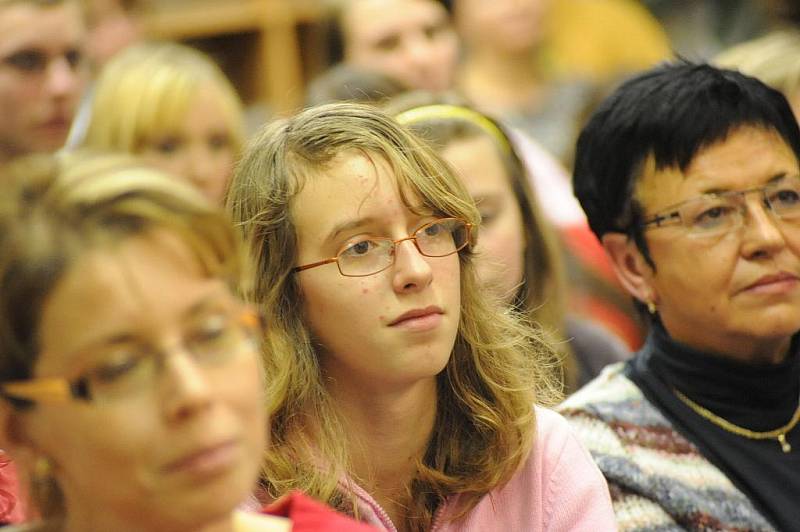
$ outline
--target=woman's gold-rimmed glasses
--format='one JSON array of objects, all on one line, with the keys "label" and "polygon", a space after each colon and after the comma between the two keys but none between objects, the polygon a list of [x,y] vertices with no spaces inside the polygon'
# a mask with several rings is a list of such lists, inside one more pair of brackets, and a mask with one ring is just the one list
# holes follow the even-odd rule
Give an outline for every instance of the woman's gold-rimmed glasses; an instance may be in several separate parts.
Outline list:
[{"label": "woman's gold-rimmed glasses", "polygon": [[376,274],[390,267],[394,262],[396,246],[400,243],[409,240],[413,241],[420,254],[429,257],[444,257],[458,252],[470,243],[472,224],[458,218],[447,217],[434,220],[421,226],[410,236],[396,240],[382,237],[368,237],[349,244],[334,257],[294,268],[294,273],[336,262],[341,275],[349,277],[361,277]]}]

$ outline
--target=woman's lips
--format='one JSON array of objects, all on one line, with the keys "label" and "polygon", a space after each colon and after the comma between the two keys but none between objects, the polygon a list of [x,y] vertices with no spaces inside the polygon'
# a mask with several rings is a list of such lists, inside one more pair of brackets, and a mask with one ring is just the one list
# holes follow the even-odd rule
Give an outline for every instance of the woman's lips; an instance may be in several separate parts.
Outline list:
[{"label": "woman's lips", "polygon": [[188,453],[166,465],[162,470],[168,474],[186,474],[199,477],[212,476],[228,469],[235,460],[239,447],[233,439],[225,442],[204,447]]},{"label": "woman's lips", "polygon": [[786,272],[782,272],[777,274],[767,275],[760,278],[755,282],[751,284],[744,289],[745,292],[761,294],[779,294],[788,292],[797,288],[800,283],[800,279],[794,275]]}]

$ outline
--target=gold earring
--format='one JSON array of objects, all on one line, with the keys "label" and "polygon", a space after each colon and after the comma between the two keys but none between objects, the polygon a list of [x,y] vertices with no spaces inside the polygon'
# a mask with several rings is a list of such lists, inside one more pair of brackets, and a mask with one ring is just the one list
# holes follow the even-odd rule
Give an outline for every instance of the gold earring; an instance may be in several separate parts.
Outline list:
[{"label": "gold earring", "polygon": [[652,301],[648,301],[647,304],[647,309],[648,311],[651,315],[655,315],[657,312],[657,308],[654,302]]},{"label": "gold earring", "polygon": [[39,456],[35,461],[33,465],[33,474],[35,479],[46,479],[52,476],[53,469],[53,465],[52,461],[48,458],[43,456]]}]

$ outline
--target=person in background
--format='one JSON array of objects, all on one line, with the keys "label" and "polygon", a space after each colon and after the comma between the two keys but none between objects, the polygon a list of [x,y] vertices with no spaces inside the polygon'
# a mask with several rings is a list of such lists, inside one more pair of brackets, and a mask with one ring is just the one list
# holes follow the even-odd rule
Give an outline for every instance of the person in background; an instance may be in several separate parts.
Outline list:
[{"label": "person in background", "polygon": [[83,12],[79,0],[1,0],[0,5],[0,167],[15,157],[35,152],[52,152],[61,148],[65,141],[88,76],[84,55],[86,30]]},{"label": "person in background", "polygon": [[721,67],[739,70],[747,75],[754,76],[773,88],[780,91],[787,99],[796,117],[800,118],[800,26],[775,31],[769,34],[748,42],[742,43],[724,51],[714,59],[714,63]]},{"label": "person in background", "polygon": [[[289,517],[261,515],[252,496],[267,442],[265,392],[271,383],[263,377],[259,346],[262,330],[258,312],[235,295],[246,264],[238,239],[227,217],[189,186],[123,157],[75,155],[59,160],[53,158],[25,160],[9,165],[4,176],[6,190],[0,205],[0,440],[21,464],[31,466],[31,492],[43,521],[20,530],[215,532],[241,531],[366,530],[362,527],[295,494],[272,510]],[[304,526],[313,516],[320,527]]]},{"label": "person in background", "polygon": [[622,343],[599,327],[567,313],[567,287],[560,238],[538,207],[542,199],[535,196],[525,169],[511,141],[501,125],[492,119],[463,104],[445,104],[446,99],[423,94],[400,97],[388,108],[395,118],[429,143],[458,173],[476,204],[481,216],[481,238],[475,249],[479,277],[504,301],[542,327],[561,356],[562,362],[559,373],[565,384],[565,389],[569,394],[596,376],[605,365],[626,359],[629,352]]},{"label": "person in background", "polygon": [[83,146],[91,149],[117,151],[136,155],[155,167],[187,180],[199,188],[211,201],[221,204],[233,167],[244,142],[244,128],[241,102],[233,86],[213,61],[201,52],[184,45],[172,43],[145,43],[132,46],[117,55],[105,66],[96,83],[92,103],[91,117]]},{"label": "person in background", "polygon": [[549,404],[558,399],[549,367],[553,353],[535,330],[485,295],[476,278],[472,252],[480,217],[467,191],[451,170],[429,147],[373,106],[340,103],[316,107],[265,127],[250,144],[232,182],[226,203],[256,262],[251,297],[273,326],[267,329],[264,348],[275,355],[266,372],[277,377],[270,396],[273,452],[269,453],[262,484],[272,497],[296,487],[385,530],[615,530],[607,489],[585,451],[579,447],[561,417],[535,404]]},{"label": "person in background", "polygon": [[84,92],[65,145],[66,150],[76,150],[83,142],[91,115],[91,106],[94,90],[93,82],[101,68],[115,55],[127,47],[143,39],[143,30],[138,14],[141,7],[141,0],[83,0],[87,17],[87,35],[85,53],[91,72],[92,81]]},{"label": "person in background", "polygon": [[[666,37],[644,8],[629,0],[498,0],[491,2],[480,0],[452,0],[453,21],[462,43],[463,59],[458,68],[455,86],[473,105],[533,138],[564,163],[568,161],[580,127],[579,118],[587,103],[592,100],[596,84],[604,83],[630,71],[652,65],[670,54]],[[620,35],[625,37],[618,45],[612,44]],[[596,66],[589,61],[590,56],[596,58]]]},{"label": "person in background", "polygon": [[341,47],[343,62],[356,67],[384,74],[411,89],[444,90],[451,87],[458,55],[458,40],[448,13],[438,0],[339,0],[334,14],[333,27],[334,38]]},{"label": "person in background", "polygon": [[129,46],[140,41],[143,37],[143,28],[137,12],[141,9],[141,0],[86,0],[86,7],[88,23],[88,35],[86,48],[87,58],[91,63],[92,69],[99,70],[104,65],[115,55]]},{"label": "person in background", "polygon": [[[88,76],[84,55],[86,36],[84,15],[79,0],[1,0],[0,5],[0,169],[14,158],[36,152],[54,152],[64,145]],[[19,490],[14,466],[5,453],[0,450],[0,523],[17,522],[23,518],[24,510],[19,501]]]},{"label": "person in background", "polygon": [[310,82],[306,90],[305,103],[307,107],[343,101],[380,104],[384,103],[393,97],[408,90],[405,86],[388,76],[378,71],[357,67],[348,63],[339,63],[324,72]]},{"label": "person in background", "polygon": [[800,456],[800,360],[797,333],[800,328],[800,130],[786,98],[757,79],[704,64],[676,61],[645,72],[624,83],[599,106],[579,137],[573,186],[591,225],[610,256],[622,283],[649,317],[651,329],[645,345],[629,362],[612,366],[560,406],[609,481],[620,530],[799,530]]}]

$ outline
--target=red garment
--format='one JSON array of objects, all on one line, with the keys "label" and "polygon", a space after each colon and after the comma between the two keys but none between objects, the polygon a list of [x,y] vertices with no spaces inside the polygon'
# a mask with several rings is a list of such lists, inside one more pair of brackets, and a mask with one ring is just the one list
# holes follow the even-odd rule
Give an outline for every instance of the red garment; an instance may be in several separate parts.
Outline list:
[{"label": "red garment", "polygon": [[276,516],[290,518],[292,525],[292,532],[375,532],[376,529],[366,524],[357,522],[351,518],[337,512],[325,505],[299,492],[292,492],[262,509],[262,513]]},{"label": "red garment", "polygon": [[20,495],[20,490],[19,481],[15,466],[5,452],[0,451],[0,524],[14,524],[23,522],[24,518],[24,511]]}]

